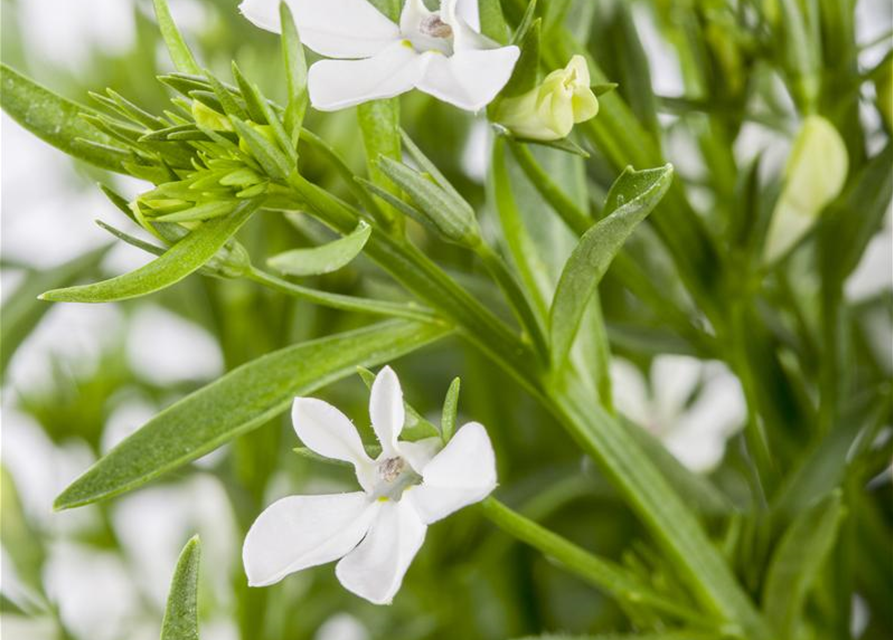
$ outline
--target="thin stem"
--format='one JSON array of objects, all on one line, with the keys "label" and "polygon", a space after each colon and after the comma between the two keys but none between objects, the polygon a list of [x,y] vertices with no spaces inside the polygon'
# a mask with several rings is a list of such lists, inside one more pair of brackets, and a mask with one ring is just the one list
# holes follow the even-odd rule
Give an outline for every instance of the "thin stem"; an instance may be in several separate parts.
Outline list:
[{"label": "thin stem", "polygon": [[546,338],[543,318],[535,311],[529,298],[502,258],[488,244],[480,243],[475,251],[505,294],[513,310],[522,326],[530,337],[542,363],[547,363],[549,359],[549,346]]},{"label": "thin stem", "polygon": [[357,297],[320,291],[289,282],[252,266],[245,277],[257,283],[290,296],[302,299],[324,306],[345,311],[376,314],[393,317],[400,317],[423,322],[444,322],[432,311],[414,303],[404,304]]},{"label": "thin stem", "polygon": [[686,605],[681,604],[658,593],[631,572],[615,563],[600,558],[506,506],[495,498],[489,497],[480,504],[480,509],[487,518],[506,533],[536,549],[559,562],[566,570],[579,576],[589,583],[622,601],[632,604],[647,605],[681,620],[703,625],[705,617]]}]

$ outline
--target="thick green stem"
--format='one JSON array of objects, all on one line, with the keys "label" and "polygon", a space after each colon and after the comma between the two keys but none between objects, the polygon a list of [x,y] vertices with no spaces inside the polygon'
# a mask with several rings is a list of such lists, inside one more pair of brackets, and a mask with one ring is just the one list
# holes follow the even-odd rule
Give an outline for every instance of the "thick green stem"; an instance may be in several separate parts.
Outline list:
[{"label": "thick green stem", "polygon": [[656,592],[638,577],[615,563],[602,559],[511,509],[491,496],[479,505],[484,515],[507,534],[537,549],[545,555],[554,559],[570,572],[579,576],[589,583],[622,601],[638,605],[647,605],[681,620],[700,624],[704,623],[703,616],[691,608]]}]

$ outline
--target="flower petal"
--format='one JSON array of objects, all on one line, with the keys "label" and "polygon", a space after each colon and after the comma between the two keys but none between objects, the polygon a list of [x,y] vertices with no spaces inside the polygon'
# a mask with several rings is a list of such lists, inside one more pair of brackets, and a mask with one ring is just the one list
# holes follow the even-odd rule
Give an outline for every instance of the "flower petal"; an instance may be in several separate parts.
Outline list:
[{"label": "flower petal", "polygon": [[342,494],[286,497],[272,504],[258,517],[247,534],[243,548],[243,564],[251,586],[265,586],[277,582],[290,573],[338,559],[354,549],[369,529],[382,503],[370,501],[364,492]]},{"label": "flower petal", "polygon": [[310,398],[295,398],[292,410],[293,425],[297,435],[304,445],[318,454],[325,457],[352,463],[355,468],[359,482],[366,490],[370,490],[374,479],[374,463],[366,453],[357,430],[348,418],[337,408],[321,400]]},{"label": "flower petal", "polygon": [[374,56],[364,60],[322,60],[313,65],[309,70],[308,86],[311,103],[318,111],[333,111],[349,107],[372,100],[394,97],[411,89],[422,76],[423,72],[422,60],[408,41],[398,41]]},{"label": "flower petal", "polygon": [[373,428],[382,446],[382,457],[389,458],[398,455],[398,438],[403,428],[405,417],[402,389],[395,373],[391,368],[386,366],[378,373],[371,388],[370,405],[369,411]]},{"label": "flower petal", "polygon": [[427,527],[421,522],[412,506],[402,500],[398,502],[389,501],[380,503],[380,511],[368,534],[359,546],[340,561],[336,567],[336,576],[346,589],[375,604],[390,604],[401,585],[405,573],[424,540]]},{"label": "flower petal", "polygon": [[482,500],[496,487],[495,455],[487,432],[481,424],[472,422],[465,425],[457,432],[444,449],[433,458],[424,469],[422,484],[410,488],[404,493],[403,502],[410,501],[425,524],[431,524],[466,506]]},{"label": "flower petal", "polygon": [[455,14],[460,18],[472,29],[477,32],[481,31],[478,0],[455,0]]},{"label": "flower petal", "polygon": [[400,441],[398,444],[399,455],[408,462],[414,471],[419,474],[423,473],[424,469],[427,465],[441,448],[442,442],[441,437],[435,436],[416,441]]},{"label": "flower petal", "polygon": [[458,51],[451,57],[428,53],[428,62],[424,76],[416,86],[422,91],[465,110],[478,111],[491,102],[507,83],[520,53],[517,46],[509,46],[495,49]]},{"label": "flower petal", "polygon": [[[365,0],[286,0],[292,13],[302,41],[307,47],[324,56],[338,58],[364,58],[373,56],[400,39],[399,28]],[[279,0],[244,0],[240,6],[241,13],[257,26],[276,33],[280,33]]]}]

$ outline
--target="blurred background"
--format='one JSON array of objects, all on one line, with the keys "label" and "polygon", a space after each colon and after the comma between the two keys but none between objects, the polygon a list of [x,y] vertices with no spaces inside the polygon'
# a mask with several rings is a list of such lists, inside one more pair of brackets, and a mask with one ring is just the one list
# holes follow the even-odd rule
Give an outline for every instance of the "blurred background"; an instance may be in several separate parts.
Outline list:
[{"label": "blurred background", "polygon": [[[330,565],[304,572],[269,590],[247,590],[240,560],[242,534],[262,507],[281,495],[332,491],[352,487],[350,475],[295,457],[289,425],[279,421],[212,455],[141,490],[101,505],[54,514],[52,499],[97,458],[165,406],[244,361],[278,347],[352,326],[357,319],[269,295],[250,284],[193,278],[148,299],[113,305],[24,304],[50,286],[124,272],[147,261],[141,251],[111,240],[93,221],[98,218],[127,229],[127,222],[96,186],[99,181],[132,198],[146,186],[75,163],[2,115],[2,293],[3,298],[2,465],[2,630],[10,639],[135,640],[157,638],[169,581],[179,550],[194,532],[202,535],[204,551],[200,596],[203,640],[370,640],[374,638],[509,638],[549,628],[580,632],[620,624],[621,612],[588,587],[465,512],[433,529],[392,608],[377,608],[351,596],[337,585]],[[527,506],[543,521],[586,546],[615,557],[640,535],[639,525],[605,481],[583,460],[565,434],[501,373],[457,342],[447,342],[396,363],[409,401],[436,416],[451,378],[463,376],[462,415],[486,423],[497,445],[502,486],[518,503],[549,486],[550,498]],[[87,93],[109,87],[150,110],[163,110],[170,95],[153,77],[170,69],[147,0],[2,0],[2,60],[66,96],[87,103]],[[654,431],[685,464],[702,473],[717,470],[742,424],[744,408],[738,383],[718,362],[703,364],[684,352],[642,357],[617,316],[618,358],[614,368],[619,407]],[[225,75],[232,59],[273,98],[283,96],[277,38],[253,27],[237,13],[237,0],[169,0],[175,18],[205,64]],[[404,121],[431,158],[485,210],[488,132],[482,123],[422,96],[410,95],[403,102]],[[650,65],[654,93],[672,100],[689,92],[662,18],[667,2],[634,2],[631,12]],[[686,181],[693,199],[707,209],[715,196],[702,184],[707,162],[696,140],[698,125],[665,109],[661,116],[667,154]],[[734,156],[743,165],[763,152],[765,175],[779,175],[795,128],[792,120],[779,126],[747,122],[734,142]],[[886,229],[876,237],[846,289],[851,300],[872,300],[890,293],[893,264],[889,215]],[[857,11],[861,66],[873,67],[888,49],[893,9],[888,0],[860,0]],[[267,255],[320,238],[321,229],[271,218],[251,231],[252,255]],[[359,169],[364,159],[352,111],[322,117],[313,113],[308,126],[339,149]],[[383,274],[362,261],[317,283],[329,290],[399,297]],[[323,395],[359,422],[367,421],[365,388],[357,376],[326,389]],[[483,298],[496,297],[456,250],[438,244],[430,250]],[[542,231],[559,265],[574,241],[562,228]],[[884,140],[877,111],[867,106],[862,115],[870,149]],[[869,336],[890,352],[889,318],[882,315]],[[792,106],[770,105],[784,120]],[[854,632],[870,622],[856,614]],[[321,166],[317,180],[330,180]]]}]

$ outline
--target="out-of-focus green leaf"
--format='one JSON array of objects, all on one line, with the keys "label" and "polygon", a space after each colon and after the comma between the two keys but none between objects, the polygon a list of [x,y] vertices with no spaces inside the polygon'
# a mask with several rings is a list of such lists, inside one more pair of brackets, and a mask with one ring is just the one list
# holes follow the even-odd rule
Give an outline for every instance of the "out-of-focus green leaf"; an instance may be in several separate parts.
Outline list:
[{"label": "out-of-focus green leaf", "polygon": [[160,31],[168,50],[171,59],[175,66],[180,72],[198,75],[202,73],[201,69],[178,29],[173,19],[166,0],[154,0],[154,8]]},{"label": "out-of-focus green leaf", "polygon": [[195,536],[186,544],[179,557],[170,587],[161,633],[161,640],[199,640],[197,591],[198,587],[201,550],[201,543],[199,537]]},{"label": "out-of-focus green leaf", "polygon": [[550,313],[552,364],[554,370],[559,370],[568,355],[589,300],[614,257],[635,229],[655,208],[669,188],[672,181],[673,169],[671,164],[661,168],[639,171],[627,170],[617,179],[608,195],[605,210],[609,215],[595,225],[584,235],[566,263],[556,290]]},{"label": "out-of-focus green leaf", "polygon": [[45,558],[45,551],[42,545],[43,541],[31,525],[26,516],[15,481],[5,467],[0,467],[0,518],[2,522],[4,548],[8,553],[18,578],[26,585],[39,593],[42,588],[42,569]]},{"label": "out-of-focus green leaf", "polygon": [[307,83],[307,66],[303,47],[291,12],[287,4],[283,1],[280,5],[280,13],[282,37],[282,50],[286,73],[286,78],[288,90],[288,99],[284,119],[285,127],[292,139],[293,146],[297,146],[308,102]]},{"label": "out-of-focus green leaf", "polygon": [[0,64],[2,72],[2,88],[0,92],[0,105],[16,122],[41,139],[64,152],[101,168],[120,173],[127,173],[122,163],[133,158],[130,153],[118,148],[113,139],[84,120],[85,115],[99,117],[99,112],[66,99],[41,86],[4,64]]},{"label": "out-of-focus green leaf", "polygon": [[834,545],[840,524],[846,511],[841,502],[841,491],[836,491],[797,518],[782,538],[771,560],[763,592],[763,606],[767,620],[779,635],[780,640],[793,640],[798,637],[797,630],[807,597]]},{"label": "out-of-focus green leaf", "polygon": [[369,225],[361,221],[354,232],[342,238],[321,246],[307,249],[296,249],[285,252],[273,257],[268,260],[268,265],[284,274],[299,276],[319,275],[333,272],[349,264],[362,250],[372,231]]},{"label": "out-of-focus green leaf", "polygon": [[234,438],[256,428],[287,409],[295,396],[308,394],[354,372],[358,365],[373,366],[390,361],[440,338],[449,332],[448,327],[405,321],[392,321],[292,346],[266,355],[236,369],[164,410],[117,446],[66,489],[56,500],[55,507],[61,509],[76,507],[124,493],[210,452]]},{"label": "out-of-focus green leaf", "polygon": [[499,43],[506,43],[509,35],[509,28],[502,10],[500,0],[478,0],[481,32],[484,35]]},{"label": "out-of-focus green leaf", "polygon": [[40,299],[58,302],[77,302],[94,303],[128,299],[149,294],[173,285],[205,265],[227,242],[260,206],[261,201],[248,201],[241,205],[229,216],[205,222],[171,247],[163,256],[132,272],[98,283],[65,289],[54,289],[43,294]]},{"label": "out-of-focus green leaf", "polygon": [[78,257],[54,269],[30,272],[18,287],[3,304],[3,319],[0,325],[0,374],[1,376],[16,350],[38,324],[41,318],[51,306],[41,301],[37,297],[49,288],[63,287],[71,284],[87,273],[95,269],[110,249],[111,245],[107,245]]}]

